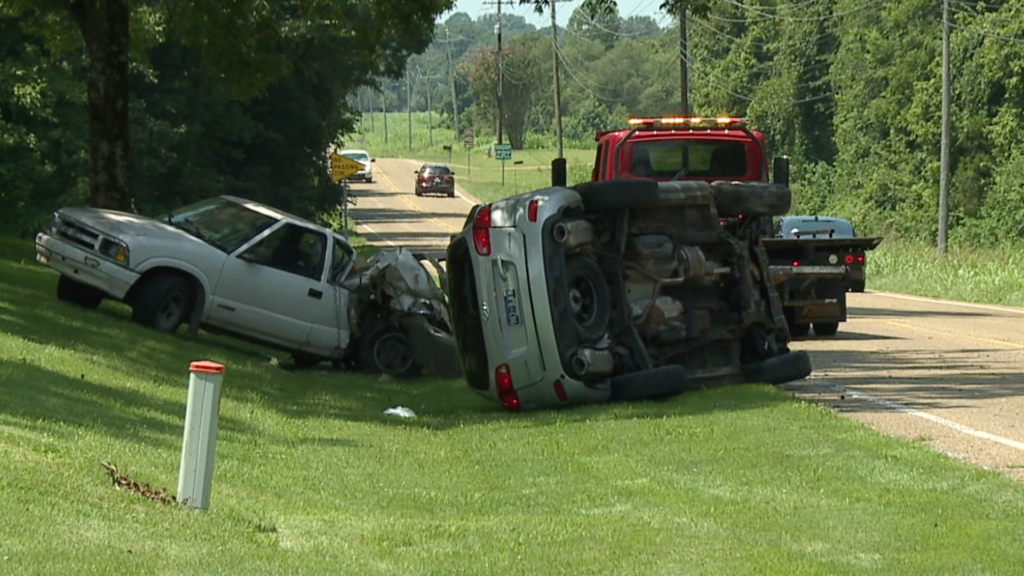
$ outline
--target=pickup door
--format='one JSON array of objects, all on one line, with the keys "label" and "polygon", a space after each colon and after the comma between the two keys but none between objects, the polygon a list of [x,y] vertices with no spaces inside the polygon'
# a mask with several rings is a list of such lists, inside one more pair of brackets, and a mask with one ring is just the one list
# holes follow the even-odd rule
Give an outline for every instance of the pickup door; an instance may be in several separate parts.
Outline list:
[{"label": "pickup door", "polygon": [[[327,354],[336,347],[343,348],[348,342],[347,317],[348,294],[339,287],[324,280],[329,238],[323,232],[286,222],[257,241],[241,248],[227,259],[214,292],[209,321],[213,325],[292,349],[300,348]],[[318,325],[318,343],[310,347],[314,324]],[[329,343],[324,336],[326,331],[333,337]]]}]

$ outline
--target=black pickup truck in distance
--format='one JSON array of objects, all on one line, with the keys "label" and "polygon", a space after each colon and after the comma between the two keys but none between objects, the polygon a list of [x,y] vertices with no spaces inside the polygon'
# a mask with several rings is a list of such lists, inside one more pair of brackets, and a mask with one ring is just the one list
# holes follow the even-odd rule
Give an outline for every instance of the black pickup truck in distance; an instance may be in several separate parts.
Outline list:
[{"label": "black pickup truck in distance", "polygon": [[879,237],[857,238],[851,224],[846,219],[817,216],[784,216],[775,221],[775,237],[763,239],[770,263],[770,271],[781,300],[791,336],[807,336],[812,328],[817,336],[832,336],[838,332],[839,323],[847,320],[846,292],[862,292],[865,287],[864,269],[867,252],[877,247],[883,239]]}]

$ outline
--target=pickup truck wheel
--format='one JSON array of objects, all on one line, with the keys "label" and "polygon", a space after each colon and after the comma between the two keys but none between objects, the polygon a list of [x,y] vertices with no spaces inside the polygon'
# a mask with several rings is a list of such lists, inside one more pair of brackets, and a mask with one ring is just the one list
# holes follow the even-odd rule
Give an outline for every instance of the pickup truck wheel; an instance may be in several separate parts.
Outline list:
[{"label": "pickup truck wheel", "polygon": [[610,290],[601,269],[592,258],[581,255],[574,255],[566,261],[567,295],[570,312],[580,343],[593,343],[598,341],[606,332],[610,316]]},{"label": "pickup truck wheel", "polygon": [[78,281],[65,275],[61,275],[58,281],[57,290],[57,298],[62,301],[68,302],[83,308],[90,309],[95,309],[100,305],[104,297],[102,291]]},{"label": "pickup truck wheel", "polygon": [[837,333],[839,326],[839,322],[830,322],[828,323],[814,323],[813,326],[815,334],[821,336],[832,336]]},{"label": "pickup truck wheel", "polygon": [[362,371],[372,374],[386,374],[403,378],[413,378],[419,376],[423,368],[415,362],[410,341],[404,330],[390,324],[384,324],[372,330],[361,340],[359,354],[359,365]]},{"label": "pickup truck wheel", "polygon": [[605,181],[588,182],[576,185],[574,189],[579,193],[586,209],[596,211],[611,211],[632,208],[641,208],[656,207],[659,203],[659,196],[658,183],[652,180],[609,180]]},{"label": "pickup truck wheel", "polygon": [[738,216],[742,215],[750,217],[783,215],[787,213],[791,207],[792,193],[788,186],[773,183],[716,181],[710,184],[715,194],[716,206],[720,215],[725,216]]},{"label": "pickup truck wheel", "polygon": [[809,357],[803,350],[796,352],[789,352],[750,364],[744,367],[744,377],[747,382],[756,383],[766,383],[775,385],[800,379],[809,375],[812,369]]},{"label": "pickup truck wheel", "polygon": [[631,401],[664,398],[680,394],[689,390],[700,388],[688,380],[686,369],[681,366],[672,364],[648,370],[644,370],[617,376],[610,378],[610,393],[609,401]]},{"label": "pickup truck wheel", "polygon": [[163,273],[152,277],[141,288],[132,302],[132,320],[147,327],[166,333],[174,333],[190,314],[194,300],[193,287],[187,279],[177,274]]}]

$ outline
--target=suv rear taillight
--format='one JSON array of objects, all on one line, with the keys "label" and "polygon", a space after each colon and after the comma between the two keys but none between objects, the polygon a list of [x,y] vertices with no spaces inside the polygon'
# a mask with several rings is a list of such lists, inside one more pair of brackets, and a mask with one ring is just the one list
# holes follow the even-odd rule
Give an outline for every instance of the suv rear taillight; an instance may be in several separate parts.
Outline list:
[{"label": "suv rear taillight", "polygon": [[489,204],[481,207],[476,213],[473,226],[473,235],[474,245],[478,255],[485,256],[489,256],[491,252],[490,230],[491,226],[491,205]]},{"label": "suv rear taillight", "polygon": [[520,403],[512,381],[512,376],[508,364],[501,364],[495,370],[495,378],[496,388],[499,398],[506,409],[513,410],[518,410],[520,407]]}]

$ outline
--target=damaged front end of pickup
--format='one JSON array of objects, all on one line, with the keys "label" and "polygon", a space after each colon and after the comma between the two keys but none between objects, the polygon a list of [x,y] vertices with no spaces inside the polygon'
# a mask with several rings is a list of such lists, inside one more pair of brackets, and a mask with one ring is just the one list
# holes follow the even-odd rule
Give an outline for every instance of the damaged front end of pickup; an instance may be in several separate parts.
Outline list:
[{"label": "damaged front end of pickup", "polygon": [[404,378],[420,377],[424,369],[440,377],[455,378],[462,375],[443,287],[446,283],[445,271],[438,259],[403,248],[380,251],[369,259],[365,267],[348,278],[343,284],[354,296],[349,310],[349,324],[352,329],[353,340],[348,360],[362,371]]}]

